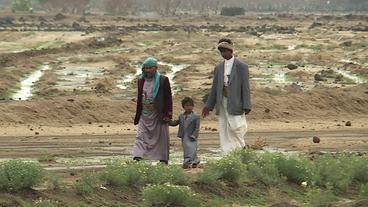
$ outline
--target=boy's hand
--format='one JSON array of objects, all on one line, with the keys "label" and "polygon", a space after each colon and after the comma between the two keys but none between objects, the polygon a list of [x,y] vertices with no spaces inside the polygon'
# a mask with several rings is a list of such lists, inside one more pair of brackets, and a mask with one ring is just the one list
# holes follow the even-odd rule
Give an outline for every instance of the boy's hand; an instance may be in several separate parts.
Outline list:
[{"label": "boy's hand", "polygon": [[202,111],[202,117],[204,118],[209,115],[209,114],[211,110],[210,108],[206,107],[204,107]]},{"label": "boy's hand", "polygon": [[193,142],[196,141],[196,137],[194,136],[190,136],[190,140]]}]

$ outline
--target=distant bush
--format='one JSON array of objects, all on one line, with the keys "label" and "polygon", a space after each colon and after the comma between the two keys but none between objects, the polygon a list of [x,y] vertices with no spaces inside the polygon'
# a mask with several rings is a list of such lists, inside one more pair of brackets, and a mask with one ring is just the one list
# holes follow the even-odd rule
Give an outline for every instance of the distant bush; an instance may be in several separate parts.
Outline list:
[{"label": "distant bush", "polygon": [[143,189],[143,197],[145,201],[148,206],[176,206],[195,207],[200,205],[195,195],[188,186],[179,186],[167,184],[161,184],[157,185],[149,185]]},{"label": "distant bush", "polygon": [[35,163],[25,162],[17,160],[13,160],[7,162],[0,165],[0,189],[10,191],[17,191],[30,188],[40,183],[42,180],[45,174],[43,170],[39,164]]},{"label": "distant bush", "polygon": [[224,7],[223,9],[222,7],[221,14],[223,16],[229,16],[244,15],[245,13],[245,12],[244,8],[236,7]]},{"label": "distant bush", "polygon": [[13,0],[12,3],[12,11],[14,12],[18,11],[22,11],[31,12],[32,11],[32,7],[31,0]]}]

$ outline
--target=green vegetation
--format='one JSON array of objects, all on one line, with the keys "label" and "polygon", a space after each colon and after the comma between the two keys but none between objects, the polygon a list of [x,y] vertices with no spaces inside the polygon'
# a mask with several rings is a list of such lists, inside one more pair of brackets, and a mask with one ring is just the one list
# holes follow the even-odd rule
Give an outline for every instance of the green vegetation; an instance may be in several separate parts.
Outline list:
[{"label": "green vegetation", "polygon": [[33,187],[41,182],[44,176],[44,172],[40,165],[36,163],[25,162],[17,160],[13,160],[7,162],[0,165],[0,190],[13,191],[18,191],[22,190],[29,189]]},{"label": "green vegetation", "polygon": [[20,11],[27,12],[32,12],[33,9],[32,8],[31,0],[13,0],[12,3],[12,12]]},{"label": "green vegetation", "polygon": [[[265,206],[271,204],[270,200],[278,200],[282,202],[292,200],[302,206],[324,206],[337,204],[347,198],[351,201],[368,198],[368,157],[345,154],[337,155],[325,155],[315,156],[312,160],[305,156],[296,154],[260,153],[250,150],[240,150],[205,164],[204,169],[187,173],[177,165],[155,164],[144,161],[137,162],[114,160],[101,172],[84,172],[73,185],[78,197],[72,206],[212,206],[240,205]],[[49,183],[47,189],[56,191],[65,190],[60,188],[59,178],[50,173],[45,176],[38,164],[18,161],[9,161],[1,165],[0,176],[0,186],[2,190],[14,192],[30,188],[40,183],[44,176]],[[24,203],[29,202],[34,206],[58,206],[66,204],[55,202],[48,197],[42,198],[37,200],[25,200]],[[88,200],[95,197],[99,199],[92,201]]]},{"label": "green vegetation", "polygon": [[156,185],[149,185],[143,189],[143,197],[145,201],[148,206],[177,206],[194,207],[199,206],[199,202],[196,198],[196,196],[189,187],[185,186],[180,186],[168,184],[160,184]]}]

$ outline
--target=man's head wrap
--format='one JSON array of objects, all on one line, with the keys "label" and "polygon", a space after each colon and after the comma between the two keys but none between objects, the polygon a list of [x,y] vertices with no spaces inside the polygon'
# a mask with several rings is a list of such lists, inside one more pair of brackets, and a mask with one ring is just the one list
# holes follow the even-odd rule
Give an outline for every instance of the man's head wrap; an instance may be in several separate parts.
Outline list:
[{"label": "man's head wrap", "polygon": [[234,45],[224,41],[225,42],[222,42],[217,45],[217,49],[223,48],[228,49],[232,51],[234,51]]}]

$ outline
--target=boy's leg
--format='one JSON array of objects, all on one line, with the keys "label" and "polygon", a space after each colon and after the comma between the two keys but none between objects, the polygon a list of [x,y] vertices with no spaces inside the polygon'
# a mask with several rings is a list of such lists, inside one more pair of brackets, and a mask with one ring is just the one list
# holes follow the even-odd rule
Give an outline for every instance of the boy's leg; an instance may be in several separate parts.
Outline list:
[{"label": "boy's leg", "polygon": [[133,160],[136,161],[140,161],[144,158],[140,157],[133,157]]}]

